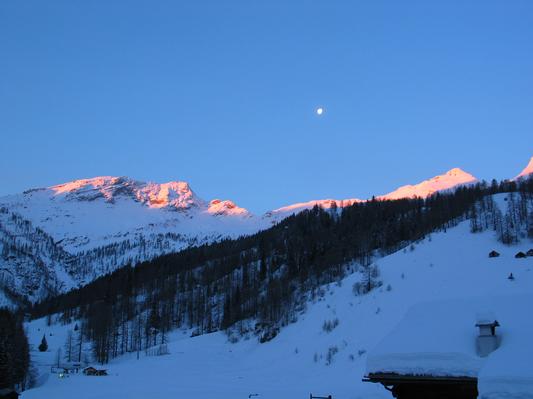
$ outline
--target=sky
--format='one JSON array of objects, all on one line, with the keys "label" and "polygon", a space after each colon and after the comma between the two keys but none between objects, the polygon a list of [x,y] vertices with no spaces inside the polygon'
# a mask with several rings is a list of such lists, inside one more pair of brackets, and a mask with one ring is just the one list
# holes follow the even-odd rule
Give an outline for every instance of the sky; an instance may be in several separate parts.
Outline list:
[{"label": "sky", "polygon": [[[483,179],[515,177],[533,155],[533,2],[529,0],[430,1],[356,1],[270,0],[214,1],[4,0],[0,2],[0,195],[101,175],[126,176],[147,182],[187,181],[200,197],[229,199],[256,213],[297,202],[327,198],[364,198],[388,192],[403,184],[416,183],[457,166]],[[325,107],[321,117],[315,113],[316,107]]]}]

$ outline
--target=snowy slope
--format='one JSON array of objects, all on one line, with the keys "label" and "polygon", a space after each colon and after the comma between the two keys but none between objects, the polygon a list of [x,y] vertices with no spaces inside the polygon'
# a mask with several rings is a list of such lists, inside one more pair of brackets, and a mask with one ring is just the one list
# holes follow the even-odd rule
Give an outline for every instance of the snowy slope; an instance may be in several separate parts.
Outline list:
[{"label": "snowy slope", "polygon": [[[223,333],[216,333],[188,339],[188,334],[177,332],[171,337],[170,355],[159,357],[147,357],[143,355],[138,362],[133,355],[117,359],[107,365],[111,376],[103,378],[77,376],[66,379],[49,378],[43,386],[24,392],[24,399],[51,397],[62,398],[96,399],[120,396],[135,399],[149,397],[158,398],[193,397],[198,399],[225,398],[246,398],[251,394],[259,394],[258,398],[290,399],[308,397],[309,393],[326,395],[331,393],[334,398],[391,398],[391,394],[378,385],[360,382],[365,372],[367,354],[398,324],[410,307],[418,303],[437,300],[444,301],[502,295],[512,296],[533,294],[533,257],[515,260],[514,253],[533,247],[530,240],[514,246],[506,246],[498,242],[491,231],[475,234],[470,233],[468,221],[447,231],[434,234],[414,246],[377,260],[381,271],[382,287],[362,296],[355,296],[351,287],[362,278],[359,273],[352,274],[339,283],[324,287],[323,294],[309,302],[307,310],[301,314],[298,321],[283,329],[277,337],[268,343],[260,344],[255,339],[243,340],[231,345]],[[28,325],[31,343],[35,345],[41,340],[43,323],[41,319]],[[330,333],[323,329],[324,322],[336,320],[340,323]],[[501,253],[499,258],[488,258],[488,252],[493,249]],[[65,329],[54,325],[54,336],[65,333]],[[63,340],[58,338],[56,346],[51,348],[50,357]],[[507,276],[512,272],[517,279],[509,281]],[[475,333],[474,322],[466,328]]]},{"label": "snowy slope", "polygon": [[24,293],[31,297],[41,297],[51,293],[60,292],[73,286],[72,280],[64,267],[71,261],[71,256],[55,244],[53,239],[41,229],[35,228],[28,220],[10,212],[6,207],[0,207],[0,288],[6,288],[13,293]]}]

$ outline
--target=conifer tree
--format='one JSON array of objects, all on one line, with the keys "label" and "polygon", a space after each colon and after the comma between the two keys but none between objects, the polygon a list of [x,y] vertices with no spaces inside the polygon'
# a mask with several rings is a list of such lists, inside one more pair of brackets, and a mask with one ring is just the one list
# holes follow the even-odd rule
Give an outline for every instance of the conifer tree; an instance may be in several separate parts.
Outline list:
[{"label": "conifer tree", "polygon": [[64,348],[65,350],[65,359],[67,362],[71,362],[73,360],[74,356],[74,345],[75,345],[72,331],[69,330],[67,334],[67,338],[66,339]]},{"label": "conifer tree", "polygon": [[43,337],[39,346],[38,347],[39,351],[42,352],[46,352],[48,350],[48,346],[47,341],[44,333],[43,336]]}]

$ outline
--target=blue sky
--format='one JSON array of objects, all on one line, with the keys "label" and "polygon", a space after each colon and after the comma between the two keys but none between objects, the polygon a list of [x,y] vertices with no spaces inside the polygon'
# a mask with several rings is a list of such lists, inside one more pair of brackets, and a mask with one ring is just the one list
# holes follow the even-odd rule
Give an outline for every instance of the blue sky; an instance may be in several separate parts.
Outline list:
[{"label": "blue sky", "polygon": [[[399,185],[414,183],[458,166],[483,179],[515,177],[533,154],[533,1],[518,1],[267,1],[31,1],[3,0],[0,6],[0,195],[81,178],[103,175],[125,175],[141,180],[157,181],[186,180],[201,197],[231,199],[255,213],[309,199],[366,197],[391,191]],[[313,111],[323,105],[326,113],[318,118]]]}]

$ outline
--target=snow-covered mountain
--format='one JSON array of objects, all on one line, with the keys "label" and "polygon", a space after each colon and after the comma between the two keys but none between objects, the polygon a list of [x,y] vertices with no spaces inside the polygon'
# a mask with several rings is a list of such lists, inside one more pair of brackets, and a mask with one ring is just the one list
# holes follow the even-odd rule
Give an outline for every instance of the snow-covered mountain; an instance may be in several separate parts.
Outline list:
[{"label": "snow-covered mountain", "polygon": [[[0,198],[0,288],[36,299],[86,283],[127,264],[134,264],[162,254],[178,251],[189,246],[212,242],[223,238],[251,234],[269,227],[287,217],[317,205],[326,209],[347,207],[362,199],[318,200],[285,206],[258,216],[228,200],[204,200],[195,194],[187,182],[176,181],[162,184],[141,182],[125,177],[104,176],[74,181],[45,188],[27,190],[23,193]],[[377,199],[395,199],[409,197],[426,197],[438,191],[444,191],[477,181],[476,177],[457,168],[415,185],[404,186]],[[519,176],[526,175],[533,166],[532,162]]]},{"label": "snow-covered mountain", "polygon": [[[404,198],[414,198],[416,197],[425,198],[437,192],[451,190],[460,186],[477,183],[478,179],[472,175],[458,168],[454,168],[443,174],[424,181],[415,185],[405,185],[387,194],[375,197],[380,200],[392,200]],[[339,200],[333,199],[315,200],[294,204],[279,208],[269,212],[264,216],[270,217],[276,220],[280,220],[290,215],[318,206],[325,209],[336,208],[340,208],[353,205],[355,203],[364,201],[365,200],[354,198]]]},{"label": "snow-covered mountain", "polygon": [[75,181],[43,189],[28,190],[22,194],[2,198],[0,202],[11,211],[20,215],[48,233],[66,250],[72,253],[79,253],[118,241],[123,241],[126,237],[137,234],[147,236],[154,234],[175,233],[189,237],[193,236],[199,239],[221,235],[242,234],[256,229],[250,222],[252,216],[249,212],[230,201],[215,200],[207,202],[197,196],[185,182],[172,182],[160,184],[139,182],[125,177],[111,177],[107,176]]},{"label": "snow-covered mountain", "polygon": [[[353,289],[364,279],[364,275],[356,271],[338,282],[324,286],[308,300],[305,310],[298,315],[298,320],[282,329],[277,337],[261,345],[256,339],[243,338],[231,344],[223,331],[190,338],[191,330],[175,331],[168,336],[169,355],[151,356],[142,352],[138,361],[134,352],[115,359],[105,366],[110,375],[95,382],[94,378],[76,374],[64,379],[50,377],[50,365],[54,363],[58,349],[63,348],[74,323],[65,326],[60,323],[48,326],[45,317],[27,324],[30,343],[35,349],[45,333],[49,344],[48,352],[31,351],[41,385],[23,393],[26,399],[47,397],[88,399],[122,396],[134,399],[155,396],[162,398],[189,396],[200,399],[216,398],[304,398],[311,394],[342,399],[390,399],[393,395],[380,385],[360,381],[368,370],[367,362],[412,307],[422,303],[431,309],[438,309],[432,302],[437,301],[444,307],[463,301],[476,312],[488,310],[477,305],[481,298],[488,298],[500,305],[494,310],[501,325],[502,346],[486,360],[499,365],[494,377],[479,376],[480,398],[498,398],[503,399],[532,398],[533,373],[529,363],[515,363],[516,358],[502,358],[517,342],[517,336],[530,334],[531,326],[527,312],[522,313],[533,294],[533,256],[518,260],[514,254],[532,248],[529,238],[511,246],[498,242],[496,233],[490,229],[474,234],[467,220],[457,226],[433,234],[407,248],[376,260],[380,271],[381,286],[362,296]],[[445,335],[452,324],[464,332],[454,344],[474,353],[477,315],[445,317],[442,313],[434,312],[434,317],[423,318],[423,326],[411,325],[412,332],[431,330],[431,337]],[[428,339],[427,334],[421,340],[433,353],[451,350],[438,339]],[[509,194],[499,194],[493,199],[503,215],[510,200]],[[528,338],[520,348],[523,358],[530,359],[533,354],[533,341]],[[496,250],[501,256],[489,259],[490,250]],[[496,387],[489,384],[495,380],[499,382]],[[514,302],[519,306],[503,306]],[[507,279],[511,272],[515,280]]]},{"label": "snow-covered mountain", "polygon": [[458,168],[454,168],[443,174],[424,181],[415,185],[405,185],[386,195],[378,197],[380,199],[392,200],[404,198],[412,198],[416,197],[425,198],[439,191],[444,191],[452,189],[462,185],[466,185],[475,183],[479,180],[472,175]]},{"label": "snow-covered mountain", "polygon": [[197,196],[185,182],[173,182],[161,184],[140,182],[128,178],[107,176],[80,180],[41,189],[33,189],[20,194],[0,198],[0,284],[11,291],[26,294],[33,298],[60,291],[82,284],[129,263],[135,263],[187,247],[217,240],[223,237],[234,237],[255,232],[268,223],[252,215],[246,210],[227,200],[214,200],[207,202]]}]

